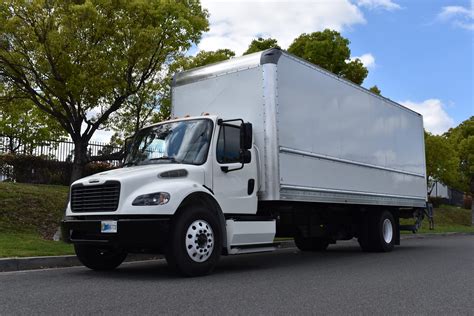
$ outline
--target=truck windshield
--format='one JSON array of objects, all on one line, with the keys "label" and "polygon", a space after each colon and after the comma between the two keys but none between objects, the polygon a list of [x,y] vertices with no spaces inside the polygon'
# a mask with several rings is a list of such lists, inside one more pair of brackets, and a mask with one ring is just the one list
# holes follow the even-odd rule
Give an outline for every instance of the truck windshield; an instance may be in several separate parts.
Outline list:
[{"label": "truck windshield", "polygon": [[124,165],[139,165],[157,163],[179,163],[200,165],[206,161],[213,127],[213,123],[209,118],[166,123],[144,129],[138,132],[130,148]]}]

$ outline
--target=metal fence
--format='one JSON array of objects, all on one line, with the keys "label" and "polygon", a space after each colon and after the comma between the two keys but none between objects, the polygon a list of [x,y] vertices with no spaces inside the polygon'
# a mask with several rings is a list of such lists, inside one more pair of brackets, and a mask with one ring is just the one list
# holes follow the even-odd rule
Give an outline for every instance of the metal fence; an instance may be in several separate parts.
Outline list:
[{"label": "metal fence", "polygon": [[[68,140],[63,140],[59,141],[55,140],[49,140],[34,144],[24,144],[18,138],[0,135],[0,154],[4,154],[8,153],[22,155],[42,156],[45,159],[61,161],[73,161],[74,145],[73,141]],[[118,151],[122,148],[104,143],[90,141],[88,147],[88,155],[93,156],[98,156]],[[119,163],[115,161],[111,161],[112,164]]]},{"label": "metal fence", "polygon": [[[74,161],[74,143],[69,140],[48,140],[32,144],[32,142],[24,143],[19,139],[15,137],[0,135],[0,155],[6,154],[34,156],[39,157],[43,160],[61,162],[61,163]],[[121,148],[117,146],[113,146],[109,144],[98,142],[89,142],[88,149],[88,156],[103,156],[118,152]],[[14,167],[9,165],[2,165],[0,169],[0,182],[11,178],[14,173]],[[21,172],[31,172],[31,181],[33,181],[35,171],[26,166],[19,170]],[[117,160],[109,160],[103,161],[114,167],[120,166],[121,161]],[[60,170],[66,175],[68,172],[62,169]],[[57,168],[54,172],[58,172]]]}]

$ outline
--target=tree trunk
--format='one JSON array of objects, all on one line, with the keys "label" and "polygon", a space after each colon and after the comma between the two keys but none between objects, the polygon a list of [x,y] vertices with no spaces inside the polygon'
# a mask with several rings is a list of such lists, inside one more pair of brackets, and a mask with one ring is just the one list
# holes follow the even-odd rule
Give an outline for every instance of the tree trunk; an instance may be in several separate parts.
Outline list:
[{"label": "tree trunk", "polygon": [[87,162],[87,150],[88,142],[81,139],[80,140],[74,141],[74,157],[71,176],[71,180],[70,181],[71,183],[78,179],[80,179],[83,175],[84,168]]}]

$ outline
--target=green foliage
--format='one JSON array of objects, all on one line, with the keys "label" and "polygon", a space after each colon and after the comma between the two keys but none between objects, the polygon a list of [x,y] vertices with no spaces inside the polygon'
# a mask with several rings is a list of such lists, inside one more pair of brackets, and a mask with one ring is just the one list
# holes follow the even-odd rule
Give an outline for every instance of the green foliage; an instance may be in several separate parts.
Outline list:
[{"label": "green foliage", "polygon": [[243,54],[244,55],[245,55],[261,51],[272,48],[281,48],[278,44],[276,39],[270,38],[265,39],[261,37],[258,38],[253,40],[252,41],[248,48]]},{"label": "green foliage", "polygon": [[222,61],[227,60],[235,56],[235,52],[231,50],[227,49],[220,49],[215,51],[201,51],[195,56],[186,57],[176,63],[173,67],[176,71],[178,67],[181,71],[204,66]]},{"label": "green foliage", "polygon": [[378,95],[381,95],[381,90],[377,87],[379,86],[375,85],[370,88],[368,89],[372,92]]},{"label": "green foliage", "polygon": [[0,88],[0,135],[7,136],[9,140],[7,151],[15,153],[21,146],[30,151],[43,142],[47,140],[57,140],[66,135],[65,131],[61,127],[56,121],[37,108],[25,95],[18,94],[16,95],[6,95],[5,90]]},{"label": "green foliage", "polygon": [[345,67],[342,71],[341,73],[342,77],[357,84],[361,85],[368,74],[368,70],[364,66],[360,59],[356,58],[356,59],[349,62],[347,62]]},{"label": "green foliage", "polygon": [[[0,3],[0,33],[3,40],[0,44],[0,75],[7,83],[23,93],[40,109],[55,119],[74,141],[76,146],[75,163],[78,173],[86,162],[87,143],[97,129],[104,127],[111,114],[117,111],[131,97],[138,94],[152,83],[162,80],[161,72],[166,64],[174,60],[200,39],[202,33],[208,29],[207,12],[201,8],[199,1],[121,0],[112,1],[106,0],[71,1],[53,0],[5,0]],[[87,128],[82,128],[84,122]]]},{"label": "green foliage", "polygon": [[457,187],[462,190],[467,191],[474,192],[474,115],[460,124],[456,127],[451,129],[445,134],[456,152],[459,160],[459,179]]},{"label": "green foliage", "polygon": [[445,136],[441,136],[433,135],[425,131],[425,145],[427,177],[433,181],[440,182],[449,186],[456,187],[457,179],[457,172],[459,164],[459,159],[453,146]]},{"label": "green foliage", "polygon": [[321,32],[316,32],[309,34],[304,33],[295,39],[288,49],[288,52],[306,60],[357,84],[361,84],[368,74],[368,70],[363,65],[361,61],[357,59],[349,62],[350,57],[349,40],[343,37],[336,31],[327,29]]}]

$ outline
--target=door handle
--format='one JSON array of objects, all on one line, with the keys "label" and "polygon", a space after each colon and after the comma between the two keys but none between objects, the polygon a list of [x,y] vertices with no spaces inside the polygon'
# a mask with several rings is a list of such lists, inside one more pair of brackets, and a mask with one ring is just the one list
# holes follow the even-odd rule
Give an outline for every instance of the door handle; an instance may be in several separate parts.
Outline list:
[{"label": "door handle", "polygon": [[248,195],[251,195],[253,193],[255,185],[255,180],[253,179],[249,179],[248,182],[248,191],[247,189]]}]

